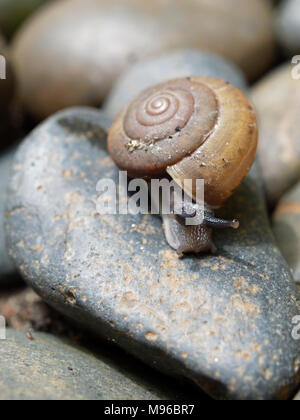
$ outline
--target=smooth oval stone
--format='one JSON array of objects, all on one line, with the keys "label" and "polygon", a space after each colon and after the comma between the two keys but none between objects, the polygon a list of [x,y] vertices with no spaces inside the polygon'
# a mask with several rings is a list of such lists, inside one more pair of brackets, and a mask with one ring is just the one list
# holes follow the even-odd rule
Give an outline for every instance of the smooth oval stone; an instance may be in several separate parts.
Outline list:
[{"label": "smooth oval stone", "polygon": [[43,118],[62,108],[75,105],[89,105],[100,106],[121,73],[129,64],[150,55],[175,48],[195,47],[216,52],[230,59],[243,68],[251,80],[261,74],[271,63],[273,54],[272,11],[269,2],[262,0],[227,0],[196,0],[151,0],[85,0],[64,0],[44,8],[25,24],[16,37],[13,47],[13,55],[23,101],[28,110],[38,118]]},{"label": "smooth oval stone", "polygon": [[235,65],[224,58],[215,54],[201,51],[196,49],[182,49],[156,55],[132,65],[128,70],[124,72],[112,90],[105,104],[104,108],[108,115],[113,117],[138,94],[145,89],[151,86],[170,79],[195,75],[215,77],[225,80],[243,90],[247,90],[247,83],[243,74]]},{"label": "smooth oval stone", "polygon": [[0,0],[0,27],[3,32],[7,37],[11,37],[14,32],[27,17],[42,4],[48,0]]},{"label": "smooth oval stone", "polygon": [[280,249],[288,264],[292,271],[295,281],[300,284],[300,184],[298,184],[293,189],[283,196],[276,209],[273,216],[273,226],[275,235]]},{"label": "smooth oval stone", "polygon": [[273,72],[252,89],[252,99],[257,111],[260,129],[260,137],[258,149],[262,172],[269,204],[273,207],[281,196],[300,179],[300,148],[298,124],[299,119],[300,99],[300,81],[293,79],[292,75],[295,68],[288,63]]},{"label": "smooth oval stone", "polygon": [[12,163],[15,151],[15,148],[3,154],[0,158],[0,287],[5,286],[12,285],[20,281],[19,276],[16,275],[16,270],[13,263],[9,257],[7,252],[5,240],[4,225],[5,208],[6,200],[6,192],[8,185]]},{"label": "smooth oval stone", "polygon": [[299,0],[287,0],[282,3],[279,9],[276,24],[276,33],[280,43],[283,48],[285,53],[289,56],[295,54],[300,54],[300,4]]},{"label": "smooth oval stone", "polygon": [[[46,121],[30,134],[17,153],[9,193],[6,228],[10,253],[25,279],[50,305],[154,367],[173,375],[190,379],[214,397],[238,399],[284,399],[292,396],[300,380],[300,346],[292,338],[292,318],[300,313],[300,296],[289,270],[274,242],[266,214],[260,180],[255,168],[241,188],[224,209],[223,216],[240,218],[241,228],[237,231],[223,231],[214,236],[219,251],[217,256],[187,257],[181,260],[167,244],[162,231],[160,218],[152,215],[99,215],[96,210],[97,195],[96,186],[98,180],[109,178],[118,183],[119,172],[107,154],[106,137],[98,111],[79,108],[59,113]],[[109,200],[113,197],[108,193],[104,197]]]},{"label": "smooth oval stone", "polygon": [[[112,351],[104,347],[87,349],[76,345],[71,341],[63,340],[48,334],[33,332],[33,341],[27,338],[26,333],[8,329],[6,341],[1,341],[0,350],[0,400],[7,400],[136,400],[175,399],[188,399],[188,394],[179,388],[179,391],[163,377],[150,371],[139,363],[135,364],[126,356],[116,358]],[[143,370],[143,377],[139,374]]]}]

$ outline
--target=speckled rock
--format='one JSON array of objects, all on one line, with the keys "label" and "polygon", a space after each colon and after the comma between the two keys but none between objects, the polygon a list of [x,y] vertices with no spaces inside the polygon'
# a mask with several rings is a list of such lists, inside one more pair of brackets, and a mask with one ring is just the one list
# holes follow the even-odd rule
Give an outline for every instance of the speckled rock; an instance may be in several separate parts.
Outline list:
[{"label": "speckled rock", "polygon": [[182,49],[156,55],[135,64],[122,74],[119,80],[113,88],[105,104],[104,108],[107,113],[113,117],[139,93],[143,90],[151,86],[170,79],[195,75],[207,76],[220,78],[229,82],[242,90],[247,90],[247,83],[243,74],[234,64],[222,57],[212,53],[205,52],[195,49]]},{"label": "speckled rock", "polygon": [[108,178],[118,181],[118,171],[106,153],[106,138],[98,112],[83,108],[61,112],[43,123],[26,140],[17,153],[9,194],[6,228],[10,252],[25,279],[46,301],[65,314],[157,368],[173,375],[190,379],[214,397],[240,399],[292,398],[300,379],[300,346],[292,338],[292,318],[300,313],[300,296],[286,264],[274,243],[268,222],[257,170],[253,170],[237,194],[232,198],[223,212],[223,216],[240,218],[241,227],[237,232],[227,230],[219,233],[215,238],[219,251],[217,256],[186,257],[181,261],[166,243],[159,218],[151,215],[129,216],[100,216],[96,210],[97,193],[96,186],[99,179]]},{"label": "speckled rock", "polygon": [[274,231],[278,244],[292,271],[295,281],[300,284],[300,184],[298,184],[293,189],[283,196],[276,209],[273,218],[273,223]]},{"label": "speckled rock", "polygon": [[81,105],[100,105],[121,73],[129,64],[149,55],[176,48],[195,47],[216,52],[227,57],[243,68],[250,78],[258,76],[271,64],[274,48],[272,29],[272,8],[267,0],[209,0],[163,0],[84,0],[63,0],[48,7],[44,8],[25,24],[16,37],[13,48],[13,55],[23,101],[28,110],[38,118],[42,118],[68,106]]},{"label": "speckled rock", "polygon": [[6,36],[10,37],[23,21],[35,10],[41,5],[48,0],[0,0],[0,29],[4,32]]},{"label": "speckled rock", "polygon": [[[188,399],[188,395],[179,386],[179,391],[162,376],[154,373],[137,362],[135,366],[128,357],[123,355],[117,359],[115,354],[104,346],[99,350],[94,349],[90,350],[75,346],[73,342],[62,340],[50,335],[36,332],[32,335],[33,340],[29,340],[26,333],[8,329],[6,341],[0,341],[0,400],[112,400],[122,399],[128,400],[183,399]],[[191,398],[196,398],[195,391]],[[143,371],[143,375],[137,373]]]},{"label": "speckled rock", "polygon": [[277,18],[276,27],[276,33],[279,40],[285,52],[288,56],[296,54],[300,54],[300,0],[287,0],[282,3],[279,9]]},{"label": "speckled rock", "polygon": [[11,285],[19,281],[19,276],[16,275],[16,271],[12,262],[8,255],[6,248],[4,229],[4,217],[5,211],[6,195],[12,162],[15,151],[14,149],[7,152],[0,157],[0,287],[3,286]]},{"label": "speckled rock", "polygon": [[272,207],[287,190],[295,184],[300,178],[300,148],[298,124],[300,104],[300,80],[295,80],[292,76],[293,66],[290,64],[286,64],[273,72],[252,89],[252,98],[257,111],[260,128],[259,155],[266,190],[269,203]]}]

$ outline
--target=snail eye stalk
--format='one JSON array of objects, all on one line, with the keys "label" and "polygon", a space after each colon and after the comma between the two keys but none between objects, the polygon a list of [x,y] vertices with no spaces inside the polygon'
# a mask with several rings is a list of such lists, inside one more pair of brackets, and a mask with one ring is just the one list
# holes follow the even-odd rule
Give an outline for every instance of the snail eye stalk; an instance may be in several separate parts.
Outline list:
[{"label": "snail eye stalk", "polygon": [[218,229],[222,229],[229,228],[238,229],[240,225],[239,221],[235,219],[231,220],[226,220],[214,217],[214,216],[205,212],[203,224],[208,227]]}]

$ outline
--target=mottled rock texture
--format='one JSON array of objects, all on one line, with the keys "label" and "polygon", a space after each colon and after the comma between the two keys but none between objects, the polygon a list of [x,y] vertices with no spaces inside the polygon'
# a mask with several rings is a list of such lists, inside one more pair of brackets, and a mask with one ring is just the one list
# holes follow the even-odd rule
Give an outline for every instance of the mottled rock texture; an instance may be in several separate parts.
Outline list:
[{"label": "mottled rock texture", "polygon": [[255,86],[252,92],[252,98],[257,111],[260,131],[260,137],[258,149],[263,177],[268,200],[271,206],[274,206],[284,193],[300,179],[300,148],[298,124],[300,104],[300,81],[293,78],[295,68],[289,63],[273,72]]},{"label": "mottled rock texture", "polygon": [[287,261],[290,268],[291,268],[295,281],[300,284],[300,184],[293,188],[293,189],[283,196],[278,205],[273,216],[273,226],[276,239],[283,255]]},{"label": "mottled rock texture", "polygon": [[241,70],[237,68],[234,64],[222,57],[212,53],[205,52],[195,49],[181,49],[156,55],[150,58],[141,61],[135,64],[125,71],[113,88],[104,106],[106,112],[113,117],[137,95],[146,88],[171,79],[195,75],[215,77],[225,80],[243,90],[247,90],[247,83]]},{"label": "mottled rock texture", "polygon": [[291,56],[296,54],[300,54],[300,4],[299,0],[287,0],[283,2],[278,11],[276,26],[276,34],[281,45],[286,55]]},{"label": "mottled rock texture", "polygon": [[274,50],[272,8],[267,0],[196,0],[151,0],[84,0],[62,0],[44,8],[30,19],[17,35],[13,45],[13,59],[16,69],[22,99],[27,109],[38,118],[43,118],[62,108],[75,105],[100,105],[124,69],[137,60],[150,55],[175,48],[195,47],[221,54],[242,67],[251,79],[257,77],[271,64]]},{"label": "mottled rock texture", "polygon": [[[93,348],[89,350],[75,345],[70,341],[62,340],[48,334],[34,333],[29,339],[27,333],[7,329],[7,341],[0,341],[0,400],[108,400],[113,399],[136,400],[175,399],[188,398],[188,393],[174,390],[173,385],[159,375],[153,374],[141,364],[136,364],[136,372],[132,371],[133,362],[126,356],[115,361],[110,350],[105,348],[97,349]],[[191,397],[196,399],[196,393],[194,392]]]},{"label": "mottled rock texture", "polygon": [[6,228],[10,252],[25,279],[49,303],[62,312],[96,333],[117,344],[152,366],[176,376],[188,378],[216,398],[249,399],[285,399],[294,395],[300,379],[300,344],[292,339],[292,319],[300,313],[299,294],[288,268],[274,242],[268,223],[259,176],[255,168],[223,211],[223,216],[240,218],[241,226],[237,232],[225,230],[214,237],[219,250],[217,255],[188,256],[181,260],[167,245],[162,231],[160,218],[150,215],[132,216],[128,215],[100,216],[96,210],[97,193],[96,186],[99,179],[110,178],[117,182],[119,173],[106,152],[106,138],[98,111],[82,108],[73,109],[57,114],[37,128],[23,143],[16,156],[9,194]]}]

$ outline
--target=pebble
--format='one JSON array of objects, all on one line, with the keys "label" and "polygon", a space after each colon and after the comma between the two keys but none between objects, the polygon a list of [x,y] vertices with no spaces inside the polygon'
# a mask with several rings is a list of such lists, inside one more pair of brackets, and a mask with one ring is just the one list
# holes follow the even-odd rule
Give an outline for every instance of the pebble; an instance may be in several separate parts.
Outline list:
[{"label": "pebble", "polygon": [[160,218],[149,215],[99,215],[96,210],[97,197],[96,184],[100,179],[107,178],[118,181],[119,173],[106,152],[106,134],[97,110],[78,108],[58,113],[47,120],[28,136],[18,151],[9,190],[6,228],[10,253],[26,281],[52,306],[75,321],[159,370],[180,378],[186,377],[213,397],[223,399],[290,399],[299,387],[300,359],[300,344],[292,338],[293,319],[300,314],[300,295],[287,266],[274,242],[265,207],[259,172],[255,166],[239,191],[229,200],[221,215],[240,219],[240,230],[219,232],[215,237],[218,255],[187,256],[181,261],[165,241]]},{"label": "pebble", "polygon": [[121,0],[62,0],[38,11],[20,30],[13,41],[12,54],[20,89],[20,95],[27,110],[37,118],[42,119],[63,108],[78,105],[100,106],[124,69],[135,62],[150,55],[177,48],[198,48],[217,53],[228,58],[243,69],[251,81],[262,74],[272,63],[274,54],[273,19],[272,8],[268,0],[231,0],[226,2],[218,0],[163,0]]},{"label": "pebble", "polygon": [[259,123],[260,135],[258,150],[261,166],[268,202],[271,207],[275,206],[278,201],[284,193],[288,191],[300,178],[300,148],[298,127],[300,103],[300,80],[295,79],[297,71],[297,67],[287,63],[270,74],[253,88],[252,95],[252,99],[256,108]]},{"label": "pebble", "polygon": [[273,216],[273,226],[275,235],[280,249],[288,264],[292,271],[295,281],[300,284],[300,184],[297,184],[294,188],[283,196],[276,209]]},{"label": "pebble", "polygon": [[124,72],[113,88],[106,101],[104,108],[108,115],[113,117],[138,94],[145,89],[170,79],[195,75],[215,77],[225,80],[245,91],[247,90],[247,82],[241,70],[228,60],[216,54],[205,52],[195,49],[179,49],[167,53],[159,54],[147,59],[143,60],[131,66],[128,70]]},{"label": "pebble", "polygon": [[[1,341],[0,350],[0,367],[1,371],[0,384],[1,400],[120,400],[150,400],[173,399],[188,399],[188,387],[185,392],[182,387],[177,390],[168,380],[146,368],[140,363],[133,364],[131,359],[125,355],[116,358],[112,351],[105,347],[91,348],[82,347],[69,340],[64,340],[49,334],[33,332],[26,333],[7,328],[7,340]],[[196,398],[196,392],[192,391],[192,398]],[[202,398],[199,392],[197,398]]]}]

